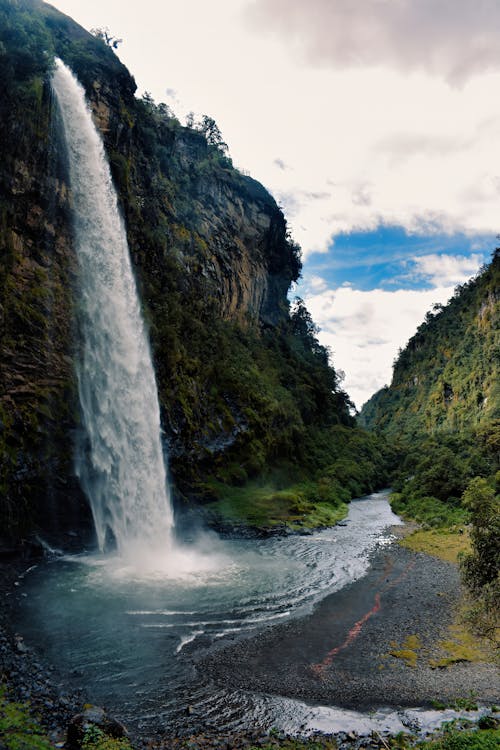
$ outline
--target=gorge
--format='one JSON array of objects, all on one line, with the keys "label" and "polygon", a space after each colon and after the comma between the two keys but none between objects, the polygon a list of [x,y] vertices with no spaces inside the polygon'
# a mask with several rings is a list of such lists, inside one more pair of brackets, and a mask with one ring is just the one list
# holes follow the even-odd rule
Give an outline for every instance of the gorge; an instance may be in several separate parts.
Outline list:
[{"label": "gorge", "polygon": [[[464,696],[473,690],[480,705],[470,716],[494,721],[495,675],[488,640],[497,571],[498,531],[498,255],[444,307],[434,310],[397,358],[392,385],[374,396],[358,417],[304,302],[288,296],[301,271],[300,249],[292,239],[281,208],[262,185],[234,168],[214,121],[206,117],[183,127],[166,105],[135,96],[135,81],[102,35],[91,33],[40,0],[0,0],[0,318],[0,582],[7,606],[0,616],[0,667],[12,696],[31,699],[51,731],[50,745],[72,747],[59,716],[85,698],[102,704],[128,724],[136,747],[188,747],[192,735],[227,733],[265,732],[260,747],[278,732],[357,731],[351,742],[359,750],[369,733],[379,749],[388,745],[380,733],[435,727],[445,718],[457,719]],[[448,543],[468,554],[468,584],[482,618],[472,637],[458,614],[463,601],[456,558],[427,555],[421,537],[448,553]],[[425,527],[399,545],[395,540],[409,531],[394,511],[421,522]],[[92,736],[78,739],[77,750],[106,750]],[[453,713],[431,712],[434,701]]]}]

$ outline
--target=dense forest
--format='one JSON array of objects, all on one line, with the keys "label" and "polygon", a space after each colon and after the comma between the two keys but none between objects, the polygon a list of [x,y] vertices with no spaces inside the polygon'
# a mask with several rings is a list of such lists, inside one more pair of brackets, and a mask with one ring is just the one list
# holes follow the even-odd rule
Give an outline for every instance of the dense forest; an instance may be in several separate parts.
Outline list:
[{"label": "dense forest", "polygon": [[[3,529],[14,539],[36,527],[52,529],[82,527],[88,511],[74,474],[72,445],[80,427],[73,362],[78,353],[78,326],[74,312],[78,269],[72,245],[70,211],[71,202],[59,118],[50,83],[55,55],[70,66],[84,86],[96,123],[102,133],[128,235],[130,250],[153,350],[165,444],[178,506],[209,501],[212,512],[256,523],[328,523],[338,515],[344,501],[387,482],[387,444],[356,426],[350,402],[325,349],[318,343],[316,327],[301,299],[291,305],[286,294],[301,272],[300,249],[291,239],[283,213],[261,184],[234,169],[216,123],[208,115],[183,127],[166,105],[135,96],[135,81],[114,53],[112,41],[99,32],[92,35],[52,7],[36,0],[0,0],[0,291],[2,324],[0,334],[0,479]],[[261,499],[258,514],[251,513],[257,495]]]},{"label": "dense forest", "polygon": [[460,499],[470,480],[476,476],[493,478],[499,467],[500,423],[500,388],[498,378],[498,363],[500,359],[500,252],[497,248],[488,265],[474,278],[456,289],[453,297],[447,305],[435,307],[399,355],[395,363],[392,383],[374,395],[363,408],[359,421],[373,431],[388,436],[398,447],[402,457],[395,486],[410,505],[414,516],[419,515],[414,504],[416,498],[427,498],[430,516],[445,518],[451,508],[455,509],[458,520],[463,514]]}]

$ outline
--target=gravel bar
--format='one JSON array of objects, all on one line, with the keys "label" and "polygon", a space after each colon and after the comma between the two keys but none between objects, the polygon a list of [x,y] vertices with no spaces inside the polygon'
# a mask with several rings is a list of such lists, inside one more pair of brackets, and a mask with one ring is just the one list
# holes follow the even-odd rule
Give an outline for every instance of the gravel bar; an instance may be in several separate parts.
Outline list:
[{"label": "gravel bar", "polygon": [[[451,639],[449,629],[460,601],[460,580],[456,565],[394,545],[375,553],[367,576],[324,598],[311,615],[262,631],[257,635],[221,648],[203,660],[201,667],[217,683],[231,689],[258,691],[318,704],[366,711],[384,707],[430,706],[435,700],[446,704],[473,694],[477,702],[487,705],[499,701],[498,671],[492,663],[463,662],[444,668],[431,668],[429,660],[440,653],[439,641]],[[414,651],[392,656],[390,651]],[[417,643],[417,648],[408,649],[408,637],[410,646]]]}]

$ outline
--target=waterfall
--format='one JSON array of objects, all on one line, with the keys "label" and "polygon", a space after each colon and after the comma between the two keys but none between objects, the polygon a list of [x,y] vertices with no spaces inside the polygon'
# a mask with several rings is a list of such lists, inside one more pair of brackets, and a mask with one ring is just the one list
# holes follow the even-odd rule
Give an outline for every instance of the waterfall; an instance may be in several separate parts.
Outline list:
[{"label": "waterfall", "polygon": [[142,545],[149,549],[169,546],[173,521],[160,436],[160,414],[153,366],[130,260],[125,228],[118,209],[117,200],[102,142],[86,102],[84,90],[64,63],[57,60],[53,80],[53,87],[61,114],[68,156],[73,218],[74,243],[79,264],[79,285],[76,305],[82,344],[76,367],[82,421],[86,436],[76,451],[76,470],[92,509],[99,547],[103,551],[111,531],[120,553],[135,545]]}]

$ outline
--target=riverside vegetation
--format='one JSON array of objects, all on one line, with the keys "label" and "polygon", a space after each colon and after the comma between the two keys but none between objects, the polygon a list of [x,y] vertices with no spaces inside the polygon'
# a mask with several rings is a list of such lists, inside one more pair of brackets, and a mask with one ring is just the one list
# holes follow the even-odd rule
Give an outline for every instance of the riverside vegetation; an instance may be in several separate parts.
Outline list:
[{"label": "riverside vegetation", "polygon": [[[396,362],[393,383],[366,404],[357,426],[348,397],[301,299],[290,305],[286,293],[301,271],[300,250],[290,237],[281,209],[259,183],[234,169],[217,126],[208,115],[183,127],[166,105],[135,96],[135,82],[101,35],[93,36],[58,11],[36,0],[0,0],[0,316],[0,514],[2,542],[16,545],[40,528],[65,543],[67,530],[81,532],[91,521],[74,473],[71,447],[79,422],[73,361],[78,352],[74,294],[76,270],[69,223],[70,197],[50,79],[55,54],[71,66],[83,84],[106,147],[126,226],[133,262],[152,345],[165,436],[178,506],[202,505],[208,518],[265,527],[284,523],[290,528],[331,524],[340,517],[349,498],[385,485],[399,461],[393,482],[395,510],[444,535],[469,526],[472,550],[461,566],[475,602],[473,617],[483,633],[494,638],[494,603],[498,595],[500,396],[498,381],[499,253],[477,278],[460,288],[448,306],[434,308]],[[25,708],[0,696],[0,727],[10,750],[52,746]],[[444,750],[489,750],[498,739],[498,730],[486,728],[478,732],[450,731],[428,745]],[[86,747],[104,750],[127,746],[127,740],[111,740],[95,731],[85,739]]]}]

